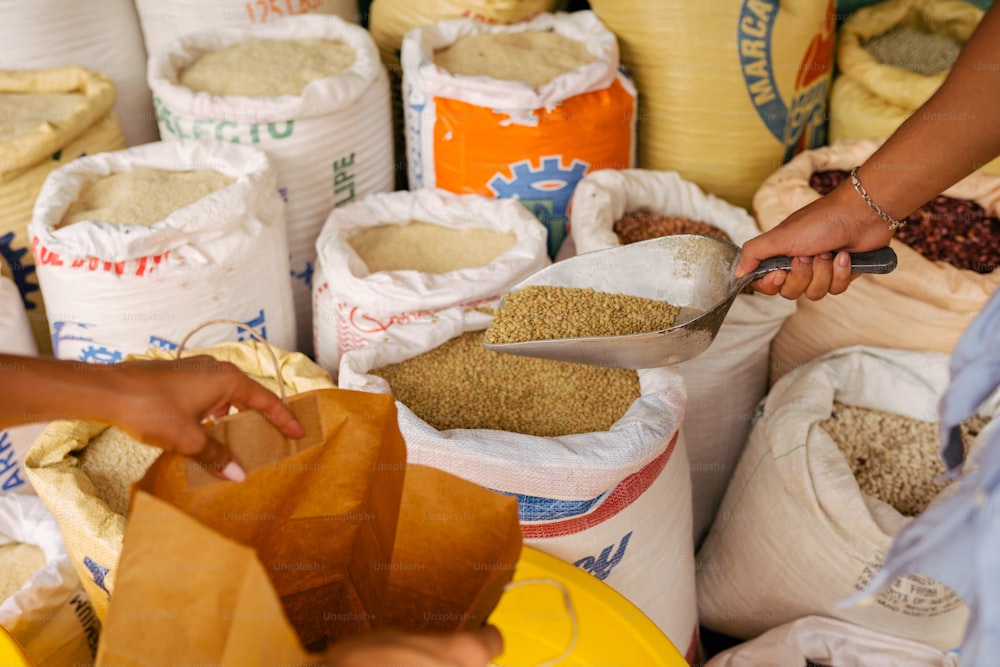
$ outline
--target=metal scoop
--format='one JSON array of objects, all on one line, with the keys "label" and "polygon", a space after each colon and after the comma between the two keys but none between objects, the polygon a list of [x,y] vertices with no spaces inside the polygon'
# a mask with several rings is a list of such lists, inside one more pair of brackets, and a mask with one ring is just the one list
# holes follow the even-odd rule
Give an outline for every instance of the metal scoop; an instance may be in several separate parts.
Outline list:
[{"label": "metal scoop", "polygon": [[[579,255],[553,264],[512,287],[510,292],[534,285],[586,288],[665,301],[681,308],[673,325],[668,329],[638,334],[552,339],[499,344],[484,342],[486,349],[512,354],[610,367],[637,369],[674,365],[697,356],[709,347],[738,294],[751,282],[774,270],[790,270],[792,258],[783,256],[766,259],[752,272],[738,280],[732,276],[741,248],[726,240],[702,235],[673,235]],[[852,254],[851,272],[881,274],[890,273],[896,267],[896,255],[891,248],[885,247],[875,251]]]}]

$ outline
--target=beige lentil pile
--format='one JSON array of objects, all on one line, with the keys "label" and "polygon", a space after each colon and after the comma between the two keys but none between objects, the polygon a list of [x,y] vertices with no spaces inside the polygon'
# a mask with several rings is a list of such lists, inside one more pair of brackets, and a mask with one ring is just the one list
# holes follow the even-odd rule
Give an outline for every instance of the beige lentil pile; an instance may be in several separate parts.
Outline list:
[{"label": "beige lentil pile", "polygon": [[30,580],[33,575],[45,565],[45,556],[43,550],[37,546],[23,543],[11,543],[0,546],[0,601],[5,600],[23,587]]},{"label": "beige lentil pile", "polygon": [[559,76],[595,60],[584,42],[572,39],[550,31],[526,31],[517,33],[480,33],[460,38],[448,47],[436,51],[434,55],[435,64],[454,75],[485,76],[500,80],[524,81],[536,87],[543,86]]},{"label": "beige lentil pile", "polygon": [[[844,455],[863,493],[877,498],[889,504],[905,516],[915,516],[923,512],[929,504],[947,485],[934,480],[946,471],[938,455],[940,444],[940,425],[936,422],[927,422],[880,411],[835,402],[831,417],[818,423],[827,432]],[[975,415],[962,425],[963,439],[967,448],[989,420]]]},{"label": "beige lentil pile", "polygon": [[486,334],[488,343],[505,343],[579,337],[624,335],[663,330],[672,325],[680,309],[666,302],[634,296],[596,291],[592,289],[545,286],[530,286],[505,295],[503,305],[497,312]]},{"label": "beige lentil pile", "polygon": [[91,441],[79,456],[78,468],[85,473],[94,485],[98,498],[105,502],[113,512],[123,515],[127,513],[131,485],[141,479],[163,450],[137,441],[116,428],[112,427],[104,431]]},{"label": "beige lentil pile", "polygon": [[870,38],[863,47],[880,63],[907,70],[926,76],[930,76],[951,69],[963,45],[953,38],[904,26],[897,26],[886,33]]},{"label": "beige lentil pile", "polygon": [[354,63],[356,55],[352,47],[338,40],[308,39],[280,40],[255,39],[238,42],[201,57],[180,73],[179,83],[193,90],[219,96],[232,95],[252,97],[271,97],[283,95],[300,95],[310,81],[334,75],[348,68]]},{"label": "beige lentil pile", "polygon": [[348,242],[364,262],[370,272],[401,270],[412,270],[426,273],[439,274],[459,269],[485,266],[517,243],[517,237],[512,233],[477,227],[468,227],[459,229],[418,221],[412,221],[405,224],[382,224],[362,230],[349,237]]},{"label": "beige lentil pile", "polygon": [[130,172],[118,172],[100,178],[83,187],[76,200],[71,203],[58,227],[62,227],[84,220],[97,220],[120,224],[136,224],[149,226],[162,220],[175,211],[191,204],[214,192],[235,182],[234,178],[218,172],[209,170],[175,171],[139,167]]},{"label": "beige lentil pile", "polygon": [[673,216],[660,214],[648,209],[639,209],[627,213],[613,223],[613,231],[623,245],[665,236],[680,234],[701,234],[731,240],[726,232],[710,224],[681,216]]},{"label": "beige lentil pile", "polygon": [[388,381],[395,398],[436,429],[490,429],[539,436],[555,436],[608,430],[641,395],[636,371],[600,367],[504,354],[484,349],[482,341],[483,331],[466,333],[414,358],[370,371]]},{"label": "beige lentil pile", "polygon": [[57,122],[67,118],[86,102],[86,97],[79,93],[0,93],[0,142],[5,142],[35,130],[44,124]]}]

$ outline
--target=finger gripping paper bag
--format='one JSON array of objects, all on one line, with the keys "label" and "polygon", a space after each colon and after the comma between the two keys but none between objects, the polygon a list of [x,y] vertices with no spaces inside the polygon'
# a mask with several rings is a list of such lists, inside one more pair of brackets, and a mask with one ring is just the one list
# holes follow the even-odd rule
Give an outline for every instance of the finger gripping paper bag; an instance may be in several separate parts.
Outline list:
[{"label": "finger gripping paper bag", "polygon": [[[205,663],[237,666],[287,660],[306,662],[309,651],[319,651],[337,640],[389,627],[411,632],[448,631],[481,625],[497,602],[520,554],[515,501],[437,470],[406,465],[406,450],[391,397],[334,389],[322,389],[293,396],[288,405],[307,432],[303,439],[288,441],[261,414],[249,411],[233,415],[208,428],[208,435],[229,445],[249,473],[240,485],[217,480],[191,461],[167,453],[157,461],[137,487],[116,591],[97,662],[106,665]],[[170,571],[191,573],[180,586],[161,575]]]},{"label": "finger gripping paper bag", "polygon": [[[490,25],[466,18],[442,21],[412,29],[404,39],[401,53],[409,188],[436,187],[456,192],[517,199],[547,225],[549,255],[554,257],[566,234],[566,217],[574,186],[585,174],[598,169],[623,169],[633,166],[636,92],[630,78],[620,71],[616,38],[591,12],[546,13],[516,25]],[[592,60],[539,85],[523,80],[500,79],[506,60],[489,61],[496,76],[455,74],[436,63],[436,52],[456,45],[462,38],[522,35],[548,32],[584,44]]]},{"label": "finger gripping paper bag", "polygon": [[[116,428],[90,422],[59,420],[49,424],[26,453],[25,471],[36,492],[58,521],[69,556],[98,617],[103,621],[117,580],[118,564],[128,512],[129,488],[140,479],[161,451],[131,438]],[[333,385],[330,376],[302,354],[275,350],[279,371],[275,370],[272,360],[259,342],[225,342],[208,348],[188,350],[185,355],[207,354],[219,360],[232,363],[254,380],[275,393],[279,390],[279,379],[288,395]],[[174,359],[177,352],[151,348],[145,354],[131,356],[127,359]]]}]

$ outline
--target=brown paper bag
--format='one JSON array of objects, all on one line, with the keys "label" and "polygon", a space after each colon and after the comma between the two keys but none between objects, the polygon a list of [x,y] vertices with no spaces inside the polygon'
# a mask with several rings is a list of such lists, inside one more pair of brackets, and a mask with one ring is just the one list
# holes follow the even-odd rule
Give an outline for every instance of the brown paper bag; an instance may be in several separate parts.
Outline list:
[{"label": "brown paper bag", "polygon": [[482,625],[510,579],[522,546],[515,500],[436,470],[405,464],[405,447],[397,426],[395,406],[390,396],[326,388],[293,396],[288,403],[308,433],[302,440],[288,441],[259,414],[247,411],[222,419],[208,431],[229,445],[248,471],[246,482],[235,484],[216,480],[188,459],[164,454],[135,488],[117,579],[97,661],[104,665],[213,664],[240,666],[277,662],[301,663],[333,641],[391,626],[408,631],[449,630]]}]

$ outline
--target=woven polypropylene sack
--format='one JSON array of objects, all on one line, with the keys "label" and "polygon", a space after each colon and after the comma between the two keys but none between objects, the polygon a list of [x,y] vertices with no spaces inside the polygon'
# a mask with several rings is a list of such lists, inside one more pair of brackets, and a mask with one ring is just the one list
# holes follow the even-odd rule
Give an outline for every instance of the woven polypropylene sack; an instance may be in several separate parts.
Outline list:
[{"label": "woven polypropylene sack", "polygon": [[101,625],[82,587],[68,555],[57,521],[39,498],[0,494],[0,544],[28,544],[39,548],[44,554],[45,563],[20,589],[4,600],[0,600],[0,624],[24,649],[34,667],[63,667],[67,665],[93,664],[97,649]]},{"label": "woven polypropylene sack", "polygon": [[39,287],[27,229],[37,197],[47,176],[54,170],[79,156],[124,148],[125,140],[120,124],[112,111],[115,87],[106,76],[77,67],[66,67],[36,71],[0,71],[0,93],[78,93],[84,95],[84,103],[67,118],[59,122],[51,122],[33,131],[0,144],[0,274],[13,279],[20,293],[35,340],[36,349],[44,355],[50,355],[52,350],[45,307]]},{"label": "woven polypropylene sack", "polygon": [[[961,334],[1000,284],[1000,270],[984,273],[954,267],[945,262],[932,262],[899,240],[893,239],[890,243],[898,258],[897,268],[889,274],[859,277],[844,294],[814,302],[800,297],[796,312],[787,319],[774,341],[771,357],[771,383],[798,366],[832,350],[853,345],[866,345],[901,349],[950,352]],[[771,175],[754,196],[754,210],[760,227],[766,231],[776,226],[790,214],[821,196],[809,186],[809,178],[815,172],[850,169],[866,160],[881,143],[874,140],[841,141],[834,145],[803,153]],[[1000,214],[1000,176],[975,173],[943,192],[947,196],[976,201],[991,216]]]},{"label": "woven polypropylene sack", "polygon": [[495,24],[509,24],[527,20],[543,12],[555,11],[566,3],[559,0],[514,0],[510,2],[498,3],[487,0],[427,0],[417,3],[407,0],[373,0],[370,5],[369,29],[379,49],[383,63],[387,68],[390,77],[393,113],[393,128],[398,189],[406,189],[405,147],[402,97],[401,93],[402,71],[400,60],[401,45],[405,34],[413,28],[453,18],[469,17]]},{"label": "woven polypropylene sack", "polygon": [[[174,349],[191,329],[205,321],[222,318],[244,323],[281,348],[292,349],[296,341],[283,205],[276,187],[275,171],[264,153],[254,148],[211,141],[160,142],[81,158],[52,173],[42,187],[29,228],[41,286],[50,308],[49,321],[55,357],[110,364],[130,353],[141,353],[151,346]],[[233,178],[235,182],[173,212],[151,225],[116,224],[88,218],[60,228],[68,208],[89,184],[105,176],[144,168],[172,171],[212,170]],[[248,337],[245,330],[235,326],[202,331],[193,344],[202,345]]]},{"label": "woven polypropylene sack", "polygon": [[[393,190],[391,115],[387,74],[379,59],[377,48],[366,30],[334,16],[305,15],[243,28],[219,29],[185,35],[150,57],[149,74],[162,135],[169,139],[195,137],[250,144],[265,151],[278,170],[278,186],[286,202],[289,247],[298,330],[298,350],[310,354],[312,346],[311,295],[317,237],[330,211],[365,195]],[[200,56],[249,39],[311,39],[343,40],[356,52],[352,66],[332,76],[311,81],[299,96],[264,97],[220,96],[198,93],[178,84],[179,72]]]},{"label": "woven polypropylene sack", "polygon": [[[686,400],[683,378],[671,369],[639,370],[641,396],[609,430],[545,438],[497,430],[461,429],[438,431],[397,400],[399,426],[407,443],[408,461],[441,469],[489,488],[517,496],[525,543],[574,564],[609,584],[641,609],[691,661],[697,657],[698,637],[695,605],[693,548],[691,533],[691,491],[686,448],[681,429]],[[392,387],[370,370],[418,356],[465,332],[486,329],[491,316],[475,309],[451,308],[439,312],[433,322],[425,321],[388,330],[383,339],[342,356],[338,381],[340,388],[389,393]]]},{"label": "woven polypropylene sack", "polygon": [[166,47],[168,43],[189,33],[209,29],[239,27],[268,23],[286,17],[313,13],[338,16],[353,23],[359,23],[359,10],[357,0],[218,0],[208,3],[198,0],[134,0],[144,39],[147,53],[152,54]]},{"label": "woven polypropylene sack", "polygon": [[[125,515],[117,512],[98,496],[94,481],[78,467],[78,460],[92,441],[109,428],[105,425],[81,421],[54,421],[47,427],[29,451],[26,460],[27,473],[39,496],[58,520],[70,558],[99,617],[103,623],[113,589],[126,519]],[[268,352],[256,340],[239,343],[224,343],[208,348],[185,351],[184,356],[206,354],[231,363],[273,392],[278,392],[278,375]],[[302,354],[275,349],[281,380],[288,395],[333,386],[330,376]],[[132,355],[126,359],[174,359],[177,352],[152,349],[142,355]]]},{"label": "woven polypropylene sack", "polygon": [[[568,209],[574,187],[585,174],[600,169],[622,169],[634,166],[636,91],[630,79],[620,71],[616,37],[589,11],[570,13],[548,13],[511,26],[491,25],[465,18],[443,21],[411,30],[403,40],[402,57],[409,188],[435,187],[459,193],[518,199],[544,223],[549,230],[548,249],[553,258],[565,238]],[[460,38],[480,34],[509,34],[545,30],[584,43],[596,60],[567,72],[537,88],[527,82],[451,74],[434,62],[434,51],[453,45]]]},{"label": "woven polypropylene sack", "polygon": [[106,74],[114,83],[116,92],[114,109],[130,146],[157,140],[158,134],[150,90],[146,83],[145,70],[146,55],[141,32],[132,0],[104,0],[94,3],[71,0],[36,0],[22,4],[15,10],[12,2],[5,3],[6,11],[5,19],[0,25],[0,69],[33,69],[78,66]]},{"label": "woven polypropylene sack", "polygon": [[[0,354],[7,354],[32,357],[37,355],[37,347],[28,322],[20,294],[13,282],[0,274]],[[22,469],[24,456],[44,426],[43,422],[29,424],[0,429],[0,492],[34,493]]]},{"label": "woven polypropylene sack", "polygon": [[921,644],[874,631],[867,628],[835,619],[818,616],[807,616],[770,630],[756,639],[740,644],[717,655],[707,662],[705,667],[760,667],[764,665],[796,665],[809,663],[849,667],[960,667],[957,654],[942,652]]},{"label": "woven polypropylene sack", "polygon": [[[867,41],[900,26],[950,38],[964,44],[978,25],[984,13],[982,9],[963,0],[885,0],[854,13],[839,29],[837,55],[838,74],[830,100],[830,143],[846,139],[881,139],[887,137],[940,87],[949,71],[928,75],[880,62],[865,49]],[[1000,158],[982,169],[992,174],[1000,171]],[[840,84],[841,79],[849,80],[846,86]]]},{"label": "woven polypropylene sack", "polygon": [[825,123],[835,37],[834,1],[800,0],[743,0],[728,2],[691,2],[687,0],[592,0],[591,7],[618,37],[623,62],[635,79],[640,95],[638,114],[638,167],[676,171],[705,190],[741,207],[749,207],[755,189],[778,166],[801,150],[825,144]]},{"label": "woven polypropylene sack", "polygon": [[[756,406],[767,390],[771,343],[785,319],[795,311],[795,302],[756,294],[738,295],[712,345],[697,357],[674,367],[686,377],[688,400],[683,426],[692,476],[695,545],[699,544],[708,530],[749,433],[750,419]],[[613,229],[615,221],[631,211],[646,208],[661,214],[680,216],[707,223],[725,232],[737,246],[760,233],[755,221],[745,210],[704,192],[675,173],[646,170],[604,170],[588,175],[579,183],[573,198],[570,221],[572,239],[579,254],[621,245]]]},{"label": "woven polypropylene sack", "polygon": [[[433,317],[436,311],[456,305],[476,305],[499,298],[510,287],[549,264],[544,227],[522,206],[512,200],[496,200],[474,195],[457,195],[447,191],[424,189],[414,191],[375,194],[331,212],[317,243],[318,257],[314,296],[315,352],[317,362],[332,374],[336,374],[342,354],[379,338],[387,327]],[[434,224],[458,231],[465,229],[484,229],[515,235],[515,244],[485,265],[435,274],[410,270],[371,272],[349,243],[350,236],[376,226],[390,224],[405,225],[414,220]]]},{"label": "woven polypropylene sack", "polygon": [[[930,422],[936,421],[938,403],[949,381],[948,354],[854,347],[835,351],[786,375],[772,388],[751,431],[750,439],[728,488],[717,518],[698,554],[698,599],[701,624],[731,637],[749,638],[806,615],[828,616],[948,651],[960,646],[970,611],[953,591],[929,578],[915,575],[901,577],[868,605],[846,606],[843,601],[864,587],[881,565],[896,535],[911,520],[886,502],[862,492],[842,451],[818,422],[829,418],[836,402]],[[982,416],[997,418],[997,405],[987,405]]]}]

